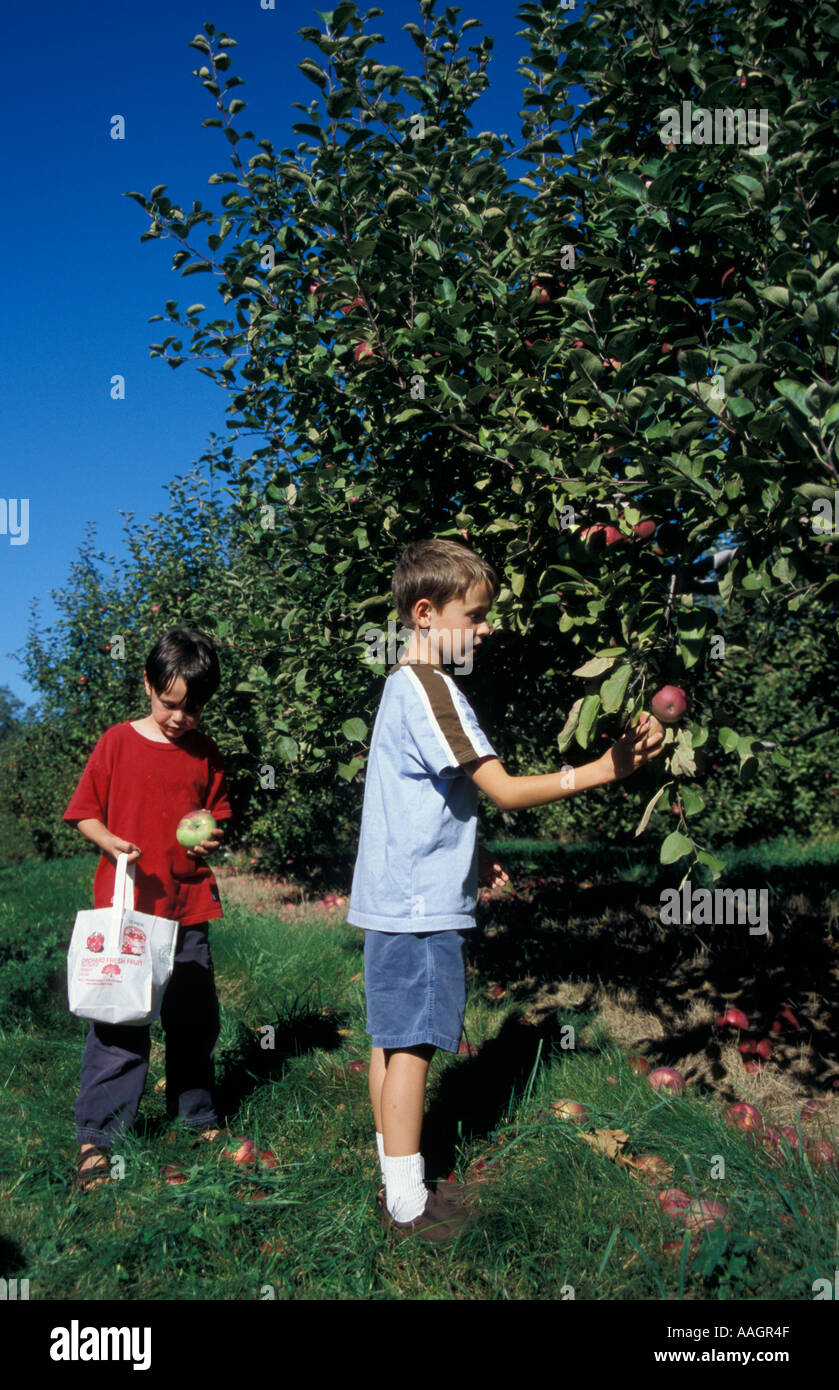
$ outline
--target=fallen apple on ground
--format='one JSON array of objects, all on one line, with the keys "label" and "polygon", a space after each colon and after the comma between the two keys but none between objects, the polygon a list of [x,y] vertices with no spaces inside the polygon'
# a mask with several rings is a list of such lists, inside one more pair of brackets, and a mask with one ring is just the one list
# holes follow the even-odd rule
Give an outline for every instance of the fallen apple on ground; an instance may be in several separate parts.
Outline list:
[{"label": "fallen apple on ground", "polygon": [[681,1189],[675,1188],[666,1188],[659,1192],[656,1198],[665,1214],[671,1217],[680,1217],[689,1208],[692,1199],[688,1193]]},{"label": "fallen apple on ground", "polygon": [[367,1069],[367,1064],[363,1061],[359,1059],[355,1059],[348,1064],[347,1071],[349,1075],[356,1076],[364,1073]]},{"label": "fallen apple on ground", "polygon": [[839,1163],[839,1153],[829,1141],[822,1139],[809,1142],[806,1148],[807,1157],[813,1166],[833,1166]]},{"label": "fallen apple on ground", "polygon": [[647,1078],[654,1090],[665,1090],[674,1095],[682,1095],[685,1089],[685,1079],[677,1069],[669,1067],[659,1067],[650,1072]]},{"label": "fallen apple on ground", "polygon": [[771,1031],[776,1032],[782,1031],[785,1022],[796,1031],[802,1031],[802,1026],[796,1016],[788,1006],[782,1006],[778,1011]]},{"label": "fallen apple on ground", "polygon": [[715,1200],[706,1198],[692,1199],[684,1215],[684,1223],[687,1229],[694,1230],[710,1228],[723,1222],[729,1216],[729,1209],[725,1204]]},{"label": "fallen apple on ground", "polygon": [[176,838],[179,844],[188,849],[194,849],[204,842],[216,828],[216,821],[210,812],[205,809],[189,812],[177,823]]},{"label": "fallen apple on ground", "polygon": [[826,1102],[818,1099],[814,1099],[806,1102],[801,1110],[801,1116],[802,1122],[806,1122],[827,1108]]},{"label": "fallen apple on ground", "polygon": [[[662,1253],[668,1256],[676,1256],[681,1257],[685,1239],[684,1235],[682,1238],[669,1240],[664,1242],[661,1247]],[[693,1234],[689,1241],[689,1250],[694,1251],[698,1241],[697,1234]]]},{"label": "fallen apple on ground", "polygon": [[748,1131],[763,1128],[763,1121],[760,1111],[753,1105],[747,1102],[737,1102],[728,1107],[725,1113],[725,1119],[728,1124],[741,1130]]},{"label": "fallen apple on ground", "polygon": [[632,1165],[644,1180],[653,1184],[673,1176],[673,1167],[662,1156],[655,1154],[649,1154],[636,1157]]},{"label": "fallen apple on ground", "polygon": [[229,1147],[222,1150],[223,1156],[230,1159],[239,1166],[248,1166],[257,1162],[257,1156],[254,1141],[237,1135],[232,1142],[237,1148]]},{"label": "fallen apple on ground", "polygon": [[561,1098],[551,1103],[551,1111],[554,1116],[563,1120],[569,1120],[579,1123],[587,1121],[588,1113],[585,1107],[580,1103],[570,1098]]},{"label": "fallen apple on ground", "polygon": [[648,1060],[641,1056],[634,1056],[629,1058],[628,1063],[629,1068],[633,1073],[643,1076],[649,1076],[651,1070],[651,1066]]},{"label": "fallen apple on ground", "polygon": [[715,1022],[718,1027],[729,1026],[734,1027],[740,1030],[747,1030],[750,1025],[748,1017],[741,1009],[731,1007],[725,1013],[717,1017]]},{"label": "fallen apple on ground", "polygon": [[786,1153],[783,1146],[780,1130],[774,1126],[766,1126],[759,1137],[761,1144],[771,1158],[780,1161],[786,1158]]},{"label": "fallen apple on ground", "polygon": [[179,1185],[188,1182],[188,1176],[180,1165],[176,1164],[169,1164],[161,1169],[161,1176],[167,1185]]}]

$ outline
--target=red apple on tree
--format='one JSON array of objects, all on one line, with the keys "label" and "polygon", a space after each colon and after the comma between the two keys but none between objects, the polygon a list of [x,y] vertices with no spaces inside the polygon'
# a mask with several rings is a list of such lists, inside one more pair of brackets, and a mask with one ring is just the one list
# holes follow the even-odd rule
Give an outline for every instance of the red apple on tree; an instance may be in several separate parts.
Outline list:
[{"label": "red apple on tree", "polygon": [[353,352],[354,361],[359,362],[369,358],[375,358],[377,355],[373,347],[368,341],[364,340],[357,344]]},{"label": "red apple on tree", "polygon": [[687,701],[684,690],[680,687],[672,685],[666,685],[656,692],[651,701],[651,711],[662,723],[669,724],[677,722],[683,715],[687,707]]},{"label": "red apple on tree", "polygon": [[632,526],[632,530],[639,539],[648,539],[654,535],[657,528],[655,522],[651,519],[645,519]]},{"label": "red apple on tree", "polygon": [[364,296],[360,294],[356,294],[352,301],[345,305],[341,306],[341,312],[345,315],[349,313],[355,308],[360,307],[364,307],[366,303]]}]

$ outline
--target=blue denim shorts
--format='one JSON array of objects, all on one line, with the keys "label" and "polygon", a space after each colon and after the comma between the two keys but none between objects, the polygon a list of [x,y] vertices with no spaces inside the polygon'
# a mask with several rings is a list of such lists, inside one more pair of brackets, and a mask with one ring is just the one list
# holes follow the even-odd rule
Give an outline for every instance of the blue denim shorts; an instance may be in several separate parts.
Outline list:
[{"label": "blue denim shorts", "polygon": [[367,1032],[371,1035],[373,1046],[387,1049],[429,1045],[456,1053],[460,1042],[465,1011],[466,994],[465,975],[466,932],[458,930],[415,933],[410,932],[394,933],[366,929],[364,947],[364,970],[367,1007]]}]

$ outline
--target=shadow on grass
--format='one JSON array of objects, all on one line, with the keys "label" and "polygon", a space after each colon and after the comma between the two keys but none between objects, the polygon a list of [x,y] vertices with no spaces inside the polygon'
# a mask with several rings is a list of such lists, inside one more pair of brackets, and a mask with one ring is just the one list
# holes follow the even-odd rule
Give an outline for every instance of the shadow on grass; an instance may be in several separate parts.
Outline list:
[{"label": "shadow on grass", "polygon": [[7,1237],[0,1236],[0,1278],[13,1278],[27,1268],[27,1261],[22,1247],[15,1241]]},{"label": "shadow on grass", "polygon": [[[319,1009],[295,1001],[286,1011],[266,1020],[256,1031],[237,1019],[236,1036],[217,1060],[215,1092],[216,1108],[221,1124],[228,1124],[247,1098],[261,1085],[281,1077],[290,1059],[316,1051],[335,1051],[341,1048],[344,1041],[339,1032],[343,1018],[330,1008]],[[135,1125],[136,1134],[147,1139],[159,1138],[173,1125],[173,1116],[139,1116]]]},{"label": "shadow on grass", "polygon": [[506,1018],[497,1036],[483,1044],[477,1056],[448,1067],[440,1078],[424,1119],[421,1145],[429,1178],[444,1178],[453,1168],[460,1140],[485,1137],[498,1129],[513,1097],[522,1095],[541,1055],[541,1063],[549,1061],[555,1046],[560,1049],[562,1020],[554,1015],[537,1026],[529,1025],[520,1015]]},{"label": "shadow on grass", "polygon": [[[628,882],[582,886],[572,883],[547,883],[523,896],[481,905],[469,955],[473,990],[484,991],[491,982],[501,984],[521,1007],[556,1017],[560,987],[569,980],[583,983],[585,996],[575,1006],[590,1012],[601,988],[624,1009],[642,1011],[659,1020],[666,1036],[636,1039],[652,1061],[680,1067],[691,1058],[686,1075],[718,1089],[722,1080],[721,1041],[737,1041],[729,1029],[719,1035],[708,1025],[686,1027],[687,1012],[699,999],[717,1012],[735,1004],[748,1014],[755,1037],[771,1036],[777,1062],[798,1053],[803,1040],[812,1044],[809,1062],[798,1057],[796,1078],[808,1086],[823,1087],[839,1074],[839,944],[827,929],[819,893],[770,896],[767,935],[750,935],[748,923],[721,926],[661,925],[660,903],[651,886]],[[769,1032],[780,1006],[791,1005],[803,1026],[801,1032],[787,1031],[781,1039]],[[816,993],[817,1002],[804,1007],[802,1001]]]}]

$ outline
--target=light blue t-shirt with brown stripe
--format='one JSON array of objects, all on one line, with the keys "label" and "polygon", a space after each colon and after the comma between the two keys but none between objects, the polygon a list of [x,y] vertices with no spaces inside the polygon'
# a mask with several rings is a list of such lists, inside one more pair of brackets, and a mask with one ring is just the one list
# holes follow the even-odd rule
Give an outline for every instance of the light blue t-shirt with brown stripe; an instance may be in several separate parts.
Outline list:
[{"label": "light blue t-shirt with brown stripe", "polygon": [[455,678],[430,662],[400,661],[388,673],[373,728],[366,770],[360,835],[347,919],[350,924],[369,930],[415,933],[473,928],[477,889],[477,787],[462,766],[484,756],[497,756]]}]

